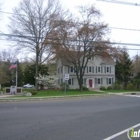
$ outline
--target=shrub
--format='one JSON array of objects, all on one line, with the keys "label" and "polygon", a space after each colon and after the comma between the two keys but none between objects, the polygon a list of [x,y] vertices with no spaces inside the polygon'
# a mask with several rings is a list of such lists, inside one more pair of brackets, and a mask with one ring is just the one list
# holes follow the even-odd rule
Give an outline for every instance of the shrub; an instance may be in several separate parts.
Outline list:
[{"label": "shrub", "polygon": [[66,83],[66,82],[62,82],[64,83],[61,83],[60,87],[63,92],[65,90],[65,86],[66,86],[66,90],[70,89],[69,88],[69,84]]},{"label": "shrub", "polygon": [[106,90],[106,87],[102,86],[101,85],[100,90]]},{"label": "shrub", "polygon": [[113,89],[112,86],[108,86],[107,89],[108,90],[112,90]]},{"label": "shrub", "polygon": [[123,85],[121,85],[118,83],[114,83],[113,85],[113,89],[119,90],[123,89]]},{"label": "shrub", "polygon": [[32,90],[29,92],[33,95],[36,95],[38,92],[36,90]]},{"label": "shrub", "polygon": [[89,90],[86,86],[82,86],[83,90],[84,91],[88,91]]},{"label": "shrub", "polygon": [[134,90],[135,88],[135,86],[131,83],[129,83],[126,88],[128,90]]}]

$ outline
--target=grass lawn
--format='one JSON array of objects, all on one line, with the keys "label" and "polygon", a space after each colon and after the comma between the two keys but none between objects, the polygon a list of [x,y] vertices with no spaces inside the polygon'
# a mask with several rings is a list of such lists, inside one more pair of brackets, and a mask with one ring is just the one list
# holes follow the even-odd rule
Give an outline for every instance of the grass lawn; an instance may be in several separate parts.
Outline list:
[{"label": "grass lawn", "polygon": [[[38,91],[38,94],[37,94],[30,97],[42,97],[57,96],[62,96],[67,95],[65,96],[70,95],[79,95],[92,94],[90,95],[94,94],[92,95],[97,94],[106,94],[106,92],[102,92],[92,91],[82,91],[84,92],[76,91],[66,91],[66,93],[63,92],[65,91],[53,90],[45,90],[43,91]],[[27,97],[24,95],[20,95],[22,96],[13,96],[14,98],[17,97]]]},{"label": "grass lawn", "polygon": [[[127,92],[125,93],[130,92],[140,92],[138,91],[123,90],[104,90],[104,92],[92,91],[83,91],[83,92],[71,90],[72,91],[66,91],[66,94],[64,91],[54,90],[44,90],[42,91],[38,91],[38,94],[31,96],[32,97],[42,97],[57,96],[65,96],[63,95],[67,96],[72,95],[70,96],[77,95],[90,95],[88,94],[93,95],[98,94],[102,95],[100,94],[116,93]],[[22,96],[17,95],[19,96],[14,96],[9,98],[18,98],[16,97],[20,98],[19,97],[29,98],[31,97],[27,97],[24,95],[20,95]],[[26,90],[26,91],[30,92],[30,89]]]}]

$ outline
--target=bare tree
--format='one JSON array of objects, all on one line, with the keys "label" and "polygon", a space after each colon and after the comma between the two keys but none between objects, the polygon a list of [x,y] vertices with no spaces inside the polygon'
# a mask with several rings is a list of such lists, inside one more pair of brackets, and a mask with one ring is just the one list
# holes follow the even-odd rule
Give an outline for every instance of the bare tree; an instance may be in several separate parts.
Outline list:
[{"label": "bare tree", "polygon": [[12,62],[16,61],[15,56],[18,54],[13,50],[10,49],[6,50],[4,49],[0,51],[0,61],[3,62],[9,62],[7,61]]},{"label": "bare tree", "polygon": [[101,22],[100,22],[99,18],[100,16],[100,12],[93,6],[83,6],[78,8],[79,13],[78,17],[77,17],[72,20],[67,21],[63,21],[63,26],[60,26],[59,31],[57,31],[56,35],[58,38],[54,45],[56,56],[58,58],[60,58],[66,60],[61,62],[65,62],[62,64],[69,67],[74,65],[74,70],[76,74],[80,90],[82,91],[83,79],[83,78],[87,64],[90,58],[95,56],[98,55],[102,57],[105,57],[109,59],[109,53],[111,53],[113,49],[109,46],[108,42],[105,36],[108,32],[108,30],[107,25]]},{"label": "bare tree", "polygon": [[[50,34],[59,26],[60,22],[56,22],[56,21],[60,21],[61,13],[62,10],[60,5],[58,1],[56,0],[23,0],[19,3],[18,7],[13,9],[13,16],[10,18],[11,22],[9,26],[10,29],[13,35],[12,40],[16,41],[18,47],[16,48],[22,50],[22,53],[26,51],[30,52],[35,54],[36,64],[36,76],[38,76],[38,65],[44,62],[50,57],[51,53],[51,45],[45,44],[43,43],[46,37]],[[36,83],[36,89],[38,89],[37,82]]]}]

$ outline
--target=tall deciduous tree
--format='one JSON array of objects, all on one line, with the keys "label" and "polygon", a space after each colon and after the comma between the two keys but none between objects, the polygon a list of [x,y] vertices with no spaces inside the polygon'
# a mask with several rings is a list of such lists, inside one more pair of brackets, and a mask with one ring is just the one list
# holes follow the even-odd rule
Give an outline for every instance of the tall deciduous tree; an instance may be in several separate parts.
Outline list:
[{"label": "tall deciduous tree", "polygon": [[65,63],[62,64],[71,67],[69,66],[74,66],[74,68],[77,78],[80,90],[82,91],[83,79],[83,78],[88,61],[90,58],[96,55],[99,55],[103,57],[109,57],[109,52],[111,52],[111,47],[105,43],[106,42],[105,36],[108,32],[107,25],[101,22],[100,22],[99,18],[100,16],[100,12],[93,6],[82,6],[78,8],[78,17],[73,17],[73,20],[72,18],[67,21],[63,21],[63,26],[60,26],[58,31],[56,32],[55,36],[58,37],[58,40],[55,40],[56,46],[56,48],[54,43],[54,46],[57,59],[58,58],[65,59]]},{"label": "tall deciduous tree", "polygon": [[[9,26],[9,27],[13,35],[12,39],[17,42],[18,48],[25,52],[26,51],[31,52],[29,53],[34,53],[36,58],[36,74],[34,75],[38,76],[38,65],[42,63],[48,59],[50,57],[51,53],[50,49],[51,45],[45,44],[43,43],[45,38],[50,34],[58,27],[60,23],[57,21],[60,21],[61,6],[57,0],[21,0],[21,1],[18,6],[19,7],[14,8],[13,13],[14,13],[12,17],[10,17],[11,22]],[[36,84],[36,90],[37,88],[37,82]]]},{"label": "tall deciduous tree", "polygon": [[122,51],[122,56],[116,60],[115,72],[116,78],[116,79],[122,83],[123,83],[124,87],[126,87],[128,83],[131,79],[133,75],[132,73],[133,69],[132,60],[130,58],[128,53],[126,52],[128,51]]}]

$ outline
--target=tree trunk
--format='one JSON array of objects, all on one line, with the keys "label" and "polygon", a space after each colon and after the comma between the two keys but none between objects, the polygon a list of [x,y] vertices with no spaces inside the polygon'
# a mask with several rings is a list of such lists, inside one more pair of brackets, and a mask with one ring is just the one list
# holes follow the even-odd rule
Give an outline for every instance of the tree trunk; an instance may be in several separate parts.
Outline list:
[{"label": "tree trunk", "polygon": [[42,83],[40,86],[40,90],[44,90],[44,85]]},{"label": "tree trunk", "polygon": [[82,93],[83,89],[83,78],[79,77],[81,78],[78,79],[79,89]]}]

